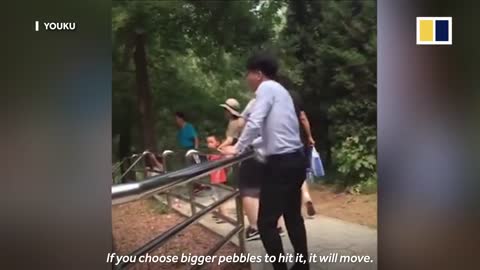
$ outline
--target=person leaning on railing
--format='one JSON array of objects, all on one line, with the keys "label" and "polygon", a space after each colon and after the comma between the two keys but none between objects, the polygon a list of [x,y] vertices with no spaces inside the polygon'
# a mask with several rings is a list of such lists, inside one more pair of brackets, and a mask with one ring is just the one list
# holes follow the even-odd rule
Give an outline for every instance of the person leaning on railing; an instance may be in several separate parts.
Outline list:
[{"label": "person leaning on railing", "polygon": [[225,134],[225,140],[220,144],[218,148],[221,148],[225,146],[234,145],[238,139],[244,126],[245,122],[242,116],[239,112],[240,108],[240,104],[237,100],[233,98],[228,98],[224,104],[220,104],[220,107],[223,107],[224,109],[225,118],[228,120],[228,125]]},{"label": "person leaning on railing", "polygon": [[[250,159],[242,162],[239,168],[237,177],[239,181],[238,185],[242,202],[247,218],[249,226],[245,229],[245,239],[248,241],[259,239],[260,236],[257,225],[259,204],[259,200],[261,184],[265,175],[264,173],[265,165],[257,159]],[[239,126],[235,125],[234,126],[230,120],[226,133],[227,139],[219,148],[220,151],[225,147],[236,145],[237,139],[229,140],[227,138],[236,138],[240,137],[242,131],[245,123],[249,116],[255,99],[251,99],[241,114],[237,111],[240,106],[236,100],[232,98],[228,98],[223,107],[225,108],[227,116],[230,114],[238,117],[242,120]],[[279,226],[277,230],[280,235],[284,234],[283,229]],[[261,140],[259,135],[254,143],[258,145]],[[231,116],[227,119],[233,119],[233,117]]]},{"label": "person leaning on railing", "polygon": [[255,93],[256,99],[244,129],[236,145],[222,148],[223,153],[227,155],[234,155],[244,152],[261,133],[266,159],[265,177],[262,181],[260,193],[260,205],[258,219],[258,227],[263,245],[268,254],[277,258],[273,264],[274,270],[287,270],[287,264],[280,261],[280,256],[284,254],[282,242],[277,230],[278,219],[283,215],[290,239],[297,257],[302,256],[304,260],[295,263],[294,270],[309,270],[306,229],[301,212],[301,187],[306,177],[307,158],[305,156],[304,146],[300,138],[299,129],[299,122],[291,96],[283,86],[275,81],[278,69],[278,63],[276,59],[267,53],[260,53],[249,58],[247,62],[247,82],[249,86]]}]

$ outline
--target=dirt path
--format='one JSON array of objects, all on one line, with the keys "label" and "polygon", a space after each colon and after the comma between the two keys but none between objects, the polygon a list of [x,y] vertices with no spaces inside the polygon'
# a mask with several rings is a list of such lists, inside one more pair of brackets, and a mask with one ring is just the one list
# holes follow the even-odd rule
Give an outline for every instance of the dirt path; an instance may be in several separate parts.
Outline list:
[{"label": "dirt path", "polygon": [[310,189],[311,196],[318,214],[335,218],[350,222],[367,226],[373,228],[377,228],[377,194],[361,195],[355,195],[342,192],[343,193],[336,193],[333,187],[318,185],[313,185]]},{"label": "dirt path", "polygon": [[[316,263],[311,265],[311,270],[330,269],[340,270],[344,269],[373,270],[377,269],[377,233],[376,229],[357,224],[370,219],[371,224],[372,216],[376,216],[376,210],[367,211],[364,207],[366,203],[362,196],[343,195],[338,195],[331,199],[335,194],[327,190],[323,191],[315,189],[312,193],[314,197],[317,201],[319,214],[314,219],[305,219],[305,224],[310,252],[315,253],[318,255],[327,256],[332,253],[338,253],[343,256],[346,255],[369,256],[371,260],[369,263],[363,263],[359,264],[351,263]],[[206,218],[199,220],[203,225],[222,235],[226,234],[233,228],[228,224],[217,224],[210,218]],[[246,241],[246,248],[247,252],[255,256],[265,256],[265,251],[261,241]],[[252,270],[272,270],[271,264],[267,263],[255,263],[251,264]],[[228,201],[225,206],[226,211],[231,218],[235,219],[235,205],[233,201]],[[175,209],[186,215],[190,215],[190,206],[186,203],[182,202]],[[283,245],[287,253],[293,254],[293,249],[289,240],[288,235],[282,238]],[[206,206],[212,203],[211,199],[207,196],[195,198],[197,202]],[[337,218],[325,216],[325,213],[335,216],[341,216],[343,220]],[[354,218],[358,221],[356,224],[345,220]],[[335,203],[327,205],[328,200],[334,200]],[[324,211],[329,207],[329,211]],[[343,213],[334,213],[338,211]],[[348,208],[348,211],[343,210]]]}]

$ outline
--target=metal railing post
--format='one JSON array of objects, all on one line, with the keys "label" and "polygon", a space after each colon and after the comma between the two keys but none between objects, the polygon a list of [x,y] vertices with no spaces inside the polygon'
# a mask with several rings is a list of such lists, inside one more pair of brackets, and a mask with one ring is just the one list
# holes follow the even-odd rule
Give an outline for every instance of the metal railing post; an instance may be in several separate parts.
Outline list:
[{"label": "metal railing post", "polygon": [[[147,154],[151,152],[147,151],[144,151],[131,165],[120,177],[119,180],[123,179],[128,173],[129,171],[133,169],[140,160],[144,158],[143,157]],[[136,176],[135,177],[136,179]]]},{"label": "metal railing post", "polygon": [[[174,154],[174,152],[170,150],[164,150],[162,153],[163,168],[164,172],[165,173],[169,172],[169,168],[167,164],[167,157],[173,154]],[[167,205],[169,209],[171,209],[173,204],[172,203],[172,198],[169,194],[169,192],[167,192],[166,195]]]},{"label": "metal railing post", "polygon": [[[145,156],[142,160],[142,167],[143,179],[146,179],[148,175],[147,169],[147,165],[149,165],[153,166],[150,160],[150,162],[146,162],[148,161],[146,160],[150,158],[150,156],[146,155]],[[153,167],[151,168],[153,171]]]},{"label": "metal railing post", "polygon": [[236,206],[237,223],[240,228],[241,228],[238,234],[239,245],[241,254],[246,252],[245,243],[245,232],[244,234],[245,228],[244,217],[243,210],[243,206],[241,197],[240,195],[235,198]]},{"label": "metal railing post", "polygon": [[189,196],[189,200],[191,211],[192,216],[196,214],[195,197],[194,191],[194,187],[193,183],[189,183],[188,188]]},{"label": "metal railing post", "polygon": [[[189,201],[191,210],[192,216],[196,214],[195,198],[194,189],[194,182],[188,184]],[[191,158],[193,158],[193,163],[196,164],[200,163],[200,161],[198,155],[199,151],[193,149],[188,151],[187,151],[185,155],[185,160],[186,164],[190,164],[192,163],[190,159]]]},{"label": "metal railing post", "polygon": [[167,157],[174,154],[174,152],[170,150],[166,150],[162,152],[162,156],[163,166],[164,172],[166,173],[170,171],[169,165],[167,165]]},{"label": "metal railing post", "polygon": [[[112,186],[112,206],[147,198],[167,191],[180,185],[188,184],[208,175],[213,171],[231,166],[237,165],[243,161],[254,157],[254,153],[250,152],[246,152],[237,156],[220,160],[202,163],[175,171],[151,177],[142,181]],[[222,197],[217,201],[209,205],[201,205],[194,200],[193,192],[191,195],[192,215],[163,233],[158,235],[154,238],[129,254],[129,256],[137,256],[145,254],[158,248],[170,239],[186,228],[231,199],[235,199],[237,219],[225,217],[226,221],[235,226],[230,232],[223,236],[221,240],[212,247],[207,253],[211,255],[215,253],[236,235],[239,237],[239,247],[241,252],[245,252],[244,222],[243,207],[239,190],[234,188],[230,188],[231,193]],[[127,262],[123,262],[115,266],[115,269],[125,269],[131,263]],[[198,265],[193,268],[198,269],[205,267],[204,265]],[[188,196],[180,195],[184,200],[188,200]],[[196,154],[198,159],[198,152],[191,152]],[[171,196],[177,195],[172,192]],[[197,206],[200,210],[196,211]]]},{"label": "metal railing post", "polygon": [[[244,216],[243,203],[241,195],[239,194],[240,195],[235,198],[236,210],[237,222],[237,226],[241,227],[241,229],[238,234],[238,236],[240,252],[244,253],[246,252],[245,241],[245,225]],[[232,172],[231,177],[233,177],[234,186],[238,191],[238,182],[237,180],[240,164],[236,164],[231,167]]]}]

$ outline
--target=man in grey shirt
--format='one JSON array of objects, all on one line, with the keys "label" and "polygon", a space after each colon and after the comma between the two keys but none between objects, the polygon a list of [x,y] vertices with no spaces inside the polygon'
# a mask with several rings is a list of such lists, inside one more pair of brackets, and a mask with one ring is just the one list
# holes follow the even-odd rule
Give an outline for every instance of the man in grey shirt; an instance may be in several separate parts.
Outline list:
[{"label": "man in grey shirt", "polygon": [[301,213],[301,187],[306,176],[306,167],[307,161],[303,150],[304,146],[300,138],[299,123],[291,96],[281,84],[273,80],[277,76],[278,65],[276,59],[266,54],[258,54],[251,57],[247,63],[247,82],[250,88],[255,91],[256,99],[245,127],[236,145],[230,148],[224,148],[223,153],[232,154],[240,153],[249,147],[260,133],[263,141],[262,146],[266,156],[265,178],[261,184],[259,213],[258,218],[258,227],[263,244],[268,254],[278,257],[273,265],[275,270],[287,270],[286,263],[279,262],[278,258],[284,252],[281,240],[277,230],[277,220],[283,215],[288,233],[296,254],[304,259],[295,264],[292,269],[309,269],[306,234],[304,222]]}]

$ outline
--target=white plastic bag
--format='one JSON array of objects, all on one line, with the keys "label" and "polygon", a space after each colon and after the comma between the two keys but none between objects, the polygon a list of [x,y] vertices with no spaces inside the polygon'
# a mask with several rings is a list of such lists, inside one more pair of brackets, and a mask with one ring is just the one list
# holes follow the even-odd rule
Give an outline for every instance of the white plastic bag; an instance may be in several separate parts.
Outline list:
[{"label": "white plastic bag", "polygon": [[318,153],[314,147],[312,148],[311,161],[311,170],[314,176],[319,177],[324,176],[325,174],[322,162],[320,157]]}]

